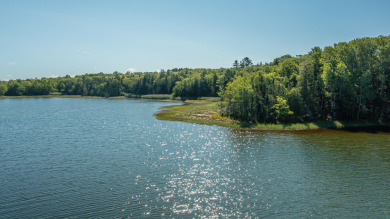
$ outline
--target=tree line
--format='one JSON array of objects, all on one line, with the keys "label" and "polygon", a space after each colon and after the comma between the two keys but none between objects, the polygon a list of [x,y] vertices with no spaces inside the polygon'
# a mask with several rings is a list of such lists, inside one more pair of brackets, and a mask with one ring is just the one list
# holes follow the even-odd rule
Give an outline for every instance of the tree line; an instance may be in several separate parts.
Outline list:
[{"label": "tree line", "polygon": [[235,60],[231,68],[203,69],[175,68],[167,71],[139,73],[86,74],[73,77],[69,76],[54,78],[0,81],[0,95],[16,96],[23,95],[46,95],[55,92],[64,95],[75,95],[108,97],[132,94],[172,94],[177,97],[188,98],[193,98],[205,96],[221,97],[221,114],[240,120],[258,122],[295,122],[325,120],[354,120],[358,119],[385,120],[389,118],[390,102],[390,36],[380,36],[375,38],[361,38],[346,42],[339,43],[323,48],[315,47],[305,55],[296,56],[286,55],[276,58],[270,63],[253,65],[252,60],[246,57],[239,62]]},{"label": "tree line", "polygon": [[134,73],[128,73],[124,74],[117,72],[110,74],[99,73],[97,74],[87,74],[71,77],[68,75],[64,77],[20,80],[0,81],[0,95],[13,96],[21,96],[46,95],[54,93],[59,93],[63,95],[72,95],[95,96],[108,97],[119,96],[129,94],[174,94],[175,96],[186,97],[217,96],[219,88],[217,82],[220,76],[230,69],[191,69],[187,68],[179,69],[175,69],[158,72]]},{"label": "tree line", "polygon": [[294,57],[287,55],[281,57],[266,65],[261,65],[243,69],[240,74],[236,74],[234,80],[228,83],[222,96],[226,103],[223,112],[227,116],[246,121],[271,122],[284,122],[322,120],[353,120],[357,119],[384,120],[389,118],[390,76],[390,37],[381,36],[376,38],[365,38],[357,39],[347,43],[339,43],[323,48],[315,47],[306,55]]}]

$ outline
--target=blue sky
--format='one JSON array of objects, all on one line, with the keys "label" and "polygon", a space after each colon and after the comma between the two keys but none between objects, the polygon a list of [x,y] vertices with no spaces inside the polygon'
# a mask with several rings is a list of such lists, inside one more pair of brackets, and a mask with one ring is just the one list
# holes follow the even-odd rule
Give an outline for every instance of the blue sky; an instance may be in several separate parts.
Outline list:
[{"label": "blue sky", "polygon": [[247,55],[254,63],[271,61],[275,58],[285,54],[297,55],[306,53],[315,46],[322,47],[363,37],[373,37],[381,35],[390,35],[390,1],[385,0],[291,1],[262,1],[202,0],[182,1],[168,0],[110,1],[64,0],[28,1],[0,0],[0,80],[51,77],[103,72],[110,73],[115,71],[124,72],[128,69],[144,72],[179,67],[196,68],[200,67],[211,68],[230,67],[235,59],[240,60]]}]

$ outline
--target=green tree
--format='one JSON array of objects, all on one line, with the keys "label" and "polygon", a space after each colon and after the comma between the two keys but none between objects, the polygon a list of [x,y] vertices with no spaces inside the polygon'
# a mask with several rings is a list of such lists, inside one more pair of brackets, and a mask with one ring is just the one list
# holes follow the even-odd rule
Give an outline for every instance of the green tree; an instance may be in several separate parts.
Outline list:
[{"label": "green tree", "polygon": [[284,99],[278,96],[277,97],[277,103],[272,106],[271,111],[272,109],[271,116],[275,121],[280,122],[286,122],[291,121],[291,117],[293,114],[293,112],[289,110],[289,105],[287,104],[287,100]]},{"label": "green tree", "polygon": [[25,90],[24,89],[18,81],[10,81],[9,83],[8,81],[8,85],[7,92],[6,91],[5,95],[10,96],[19,96],[23,94],[21,93]]},{"label": "green tree", "polygon": [[299,91],[297,88],[293,88],[290,91],[289,90],[287,102],[290,107],[291,111],[293,111],[294,115],[298,117],[296,118],[300,121],[304,120],[301,118],[304,116],[305,110],[304,112],[304,107],[303,100]]},{"label": "green tree", "polygon": [[240,66],[238,61],[236,59],[233,64],[233,68],[239,68]]},{"label": "green tree", "polygon": [[247,57],[245,57],[245,59],[244,57],[240,63],[240,66],[243,67],[245,67],[253,65],[252,60]]},{"label": "green tree", "polygon": [[7,91],[7,86],[5,84],[1,83],[0,84],[0,96],[4,95]]},{"label": "green tree", "polygon": [[252,103],[253,90],[250,83],[249,78],[245,78],[240,76],[233,81],[227,84],[226,91],[224,94],[224,100],[226,100],[226,106],[224,111],[227,115],[237,119],[249,121],[252,120],[252,111],[251,107]]}]

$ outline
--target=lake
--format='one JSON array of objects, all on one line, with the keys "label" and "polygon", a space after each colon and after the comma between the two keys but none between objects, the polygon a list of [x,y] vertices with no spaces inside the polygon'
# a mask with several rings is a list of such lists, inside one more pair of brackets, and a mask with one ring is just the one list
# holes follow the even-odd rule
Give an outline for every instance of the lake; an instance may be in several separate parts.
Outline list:
[{"label": "lake", "polygon": [[341,217],[390,218],[390,132],[369,131],[365,132],[341,131],[263,132],[249,133],[228,128],[158,120],[153,115],[161,107],[180,103],[158,102],[135,100],[44,98],[23,98],[19,99],[0,99],[0,218],[11,218],[74,217],[78,218],[159,217],[172,218],[191,217],[282,217],[286,218],[319,217],[337,218]]}]

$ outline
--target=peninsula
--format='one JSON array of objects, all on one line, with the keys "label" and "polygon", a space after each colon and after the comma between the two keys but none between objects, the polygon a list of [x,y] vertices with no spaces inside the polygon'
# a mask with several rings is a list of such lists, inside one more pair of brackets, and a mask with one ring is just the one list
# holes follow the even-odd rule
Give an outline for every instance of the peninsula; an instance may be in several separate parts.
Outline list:
[{"label": "peninsula", "polygon": [[195,69],[183,68],[174,68],[157,72],[135,73],[127,72],[123,74],[118,72],[107,74],[102,73],[50,78],[0,81],[0,97],[19,96],[101,97],[119,97],[168,100],[187,100],[184,105],[168,107],[156,114],[157,119],[174,120],[241,128],[266,129],[295,129],[334,128],[357,126],[376,126],[387,125],[390,117],[390,35],[371,38],[360,38],[347,42],[341,42],[324,48],[314,47],[307,54],[294,56],[286,55],[276,58],[271,63],[254,63],[247,56],[240,61],[235,60],[231,68],[210,69],[200,68]]}]

